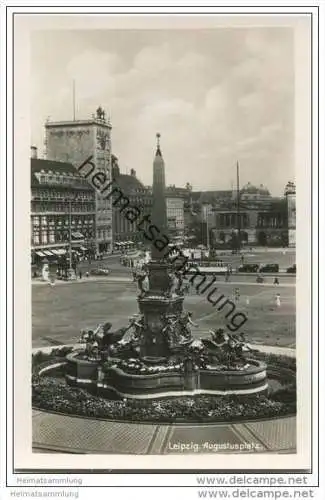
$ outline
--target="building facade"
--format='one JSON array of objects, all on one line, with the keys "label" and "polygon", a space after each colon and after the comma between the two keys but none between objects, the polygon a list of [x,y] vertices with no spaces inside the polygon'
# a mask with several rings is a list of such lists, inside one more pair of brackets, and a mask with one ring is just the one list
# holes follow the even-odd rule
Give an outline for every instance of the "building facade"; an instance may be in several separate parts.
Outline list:
[{"label": "building facade", "polygon": [[[136,171],[132,168],[130,174],[121,174],[118,163],[118,159],[113,155],[112,162],[112,167],[113,177],[115,181],[115,186],[119,189],[123,196],[129,200],[129,205],[136,207],[140,210],[143,215],[150,214],[152,206],[152,190],[144,186],[139,180],[136,175]],[[120,194],[116,193],[112,196],[113,216],[113,233],[114,245],[116,249],[130,246],[143,241],[142,232],[138,228],[136,223],[132,223],[125,215],[125,212],[118,201]]]},{"label": "building facade", "polygon": [[73,165],[69,163],[40,159],[36,158],[36,148],[33,148],[31,162],[31,247],[33,260],[40,258],[66,254],[71,246],[76,249],[87,250],[91,248],[95,241],[96,215],[96,202],[94,189],[90,185],[87,180],[81,178]]},{"label": "building facade", "polygon": [[272,197],[266,187],[262,185],[257,187],[249,183],[240,190],[239,196],[235,190],[192,193],[192,211],[202,223],[205,219],[205,206],[209,207],[208,225],[212,233],[212,239],[216,245],[229,244],[240,236],[242,244],[270,246],[287,246],[293,242],[295,231],[295,193],[288,192],[283,198]]},{"label": "building facade", "polygon": [[171,236],[183,236],[185,231],[184,208],[184,201],[187,195],[186,189],[180,188],[173,186],[168,186],[166,189],[166,201],[167,219],[168,231]]},{"label": "building facade", "polygon": [[[88,159],[94,163],[97,171],[105,172],[107,182],[111,181],[111,128],[110,121],[106,119],[104,112],[100,106],[89,120],[81,120],[52,122],[48,121],[45,126],[46,136],[46,159],[58,162],[67,162],[71,164],[76,168],[83,164]],[[111,252],[113,247],[112,220],[112,202],[111,198],[105,199],[96,193],[96,200],[95,243],[98,252]]]}]

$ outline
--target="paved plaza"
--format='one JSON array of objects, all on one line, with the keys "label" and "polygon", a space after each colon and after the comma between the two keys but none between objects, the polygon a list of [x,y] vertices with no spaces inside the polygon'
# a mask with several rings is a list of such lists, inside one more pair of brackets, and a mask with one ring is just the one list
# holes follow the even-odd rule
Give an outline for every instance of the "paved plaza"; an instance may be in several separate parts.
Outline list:
[{"label": "paved plaza", "polygon": [[[116,329],[126,325],[129,317],[138,312],[138,306],[136,298],[136,284],[125,278],[101,279],[70,283],[60,283],[53,287],[47,284],[32,285],[32,297],[33,347],[37,347],[75,342],[79,337],[80,329],[92,328],[99,323],[110,321]],[[295,278],[290,276],[280,279],[280,286],[274,286],[270,276],[265,284],[256,284],[253,277],[232,277],[231,283],[225,283],[222,278],[216,283],[219,293],[232,300],[236,286],[240,289],[240,298],[236,306],[236,312],[244,312],[248,319],[243,329],[251,343],[295,347]],[[218,312],[207,300],[206,295],[198,295],[194,292],[185,297],[184,308],[193,312],[194,321],[199,326],[193,329],[194,337],[206,336],[209,329],[216,327],[226,327],[225,311]],[[281,307],[277,307],[275,301],[276,292],[281,294]]]},{"label": "paved plaza", "polygon": [[[235,424],[227,423],[203,425],[168,425],[112,422],[33,411],[33,452],[38,453],[84,453],[140,454],[239,453],[295,453],[296,433],[296,421],[294,417]],[[119,273],[119,267],[116,263],[116,271],[107,278],[85,279],[74,282],[59,282],[54,286],[39,282],[32,285],[33,339],[33,348],[75,343],[78,339],[80,330],[86,328],[92,328],[99,323],[110,321],[115,329],[126,325],[129,317],[138,312],[137,288],[126,269]],[[223,276],[217,279],[218,293],[234,301],[234,290],[239,287],[240,297],[236,305],[236,312],[244,312],[248,319],[243,330],[251,344],[261,345],[265,351],[293,354],[295,346],[295,276],[280,277],[280,285],[273,285],[273,277],[269,276],[264,284],[257,284],[255,276],[244,276],[234,275],[229,283],[225,283]],[[218,312],[207,300],[206,295],[197,295],[195,289],[185,297],[184,308],[192,312],[197,327],[192,330],[196,338],[208,335],[209,328],[226,327],[227,321],[223,311]],[[276,306],[275,297],[278,292],[281,297],[281,307]]]},{"label": "paved plaza", "polygon": [[47,451],[58,452],[104,454],[102,453],[121,454],[163,454],[230,453],[251,453],[268,452],[295,453],[296,439],[296,421],[295,417],[284,418],[267,421],[232,424],[186,425],[165,425],[112,422],[53,414],[39,411],[33,411],[33,444],[34,452],[42,452]]}]

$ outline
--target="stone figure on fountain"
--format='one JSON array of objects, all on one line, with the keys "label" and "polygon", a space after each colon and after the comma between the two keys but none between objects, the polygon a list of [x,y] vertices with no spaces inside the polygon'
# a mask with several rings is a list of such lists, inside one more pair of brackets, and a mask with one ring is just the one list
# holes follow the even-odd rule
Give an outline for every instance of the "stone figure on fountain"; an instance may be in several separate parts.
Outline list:
[{"label": "stone figure on fountain", "polygon": [[93,340],[93,342],[91,344],[88,356],[88,360],[94,361],[98,361],[99,359],[99,346],[97,341],[95,340]]},{"label": "stone figure on fountain", "polygon": [[92,330],[82,330],[81,333],[80,341],[78,342],[84,343],[86,344],[85,349],[85,353],[88,358],[91,354],[93,344],[95,340],[94,335],[94,331]]},{"label": "stone figure on fountain", "polygon": [[199,326],[192,321],[192,316],[193,316],[192,312],[183,311],[179,319],[181,334],[182,340],[181,338],[181,343],[186,343],[192,340],[192,336],[191,327],[192,326],[196,327]]},{"label": "stone figure on fountain", "polygon": [[229,334],[221,328],[218,329],[210,330],[211,339],[202,339],[203,344],[207,349],[208,355],[213,361],[229,367],[235,366],[238,363],[242,362],[245,358],[243,353],[245,344],[241,336]]},{"label": "stone figure on fountain", "polygon": [[144,297],[149,288],[148,275],[148,273],[144,270],[140,272],[139,272],[137,276],[137,283],[138,287],[139,295],[140,298]]},{"label": "stone figure on fountain", "polygon": [[175,291],[177,295],[184,295],[183,286],[183,277],[181,272],[180,271],[176,271],[175,274],[177,281],[177,286]]},{"label": "stone figure on fountain", "polygon": [[145,326],[145,322],[143,314],[139,319],[137,314],[136,316],[129,319],[130,324],[128,326],[126,331],[130,330],[129,329],[133,328],[132,337],[131,336],[132,341],[138,342],[140,339]]},{"label": "stone figure on fountain", "polygon": [[218,349],[224,347],[228,342],[230,337],[229,336],[223,329],[219,328],[220,329],[210,330],[209,333],[210,333],[212,338],[210,342]]},{"label": "stone figure on fountain", "polygon": [[166,323],[166,324],[162,331],[164,335],[165,335],[167,339],[168,345],[171,349],[174,346],[177,341],[176,328],[178,321],[177,317],[173,316],[167,316],[163,315],[163,319]]},{"label": "stone figure on fountain", "polygon": [[174,272],[170,272],[168,275],[168,289],[165,294],[166,298],[171,298],[175,296],[178,285],[178,282]]}]

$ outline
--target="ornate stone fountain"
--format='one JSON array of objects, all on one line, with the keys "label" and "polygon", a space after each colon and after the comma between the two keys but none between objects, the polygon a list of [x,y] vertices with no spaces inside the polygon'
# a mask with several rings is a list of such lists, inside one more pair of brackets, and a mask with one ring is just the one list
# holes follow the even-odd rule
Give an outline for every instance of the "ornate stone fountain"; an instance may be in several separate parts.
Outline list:
[{"label": "ornate stone fountain", "polygon": [[150,227],[157,227],[161,238],[152,245],[151,259],[138,277],[138,296],[139,312],[137,316],[130,318],[128,326],[116,332],[111,331],[112,324],[99,325],[96,331],[83,332],[81,340],[85,343],[85,347],[67,355],[66,376],[68,383],[93,389],[103,394],[114,393],[122,397],[143,399],[198,394],[247,394],[267,391],[266,365],[251,356],[243,338],[227,334],[221,330],[211,332],[212,339],[195,340],[192,335],[191,326],[195,326],[191,313],[184,310],[183,306],[184,298],[181,275],[173,267],[165,254],[164,237],[167,242],[167,224],[165,194],[165,168],[159,142],[160,135],[157,133],[158,143],[153,168],[153,208],[148,227],[144,227],[144,231],[150,231]]}]

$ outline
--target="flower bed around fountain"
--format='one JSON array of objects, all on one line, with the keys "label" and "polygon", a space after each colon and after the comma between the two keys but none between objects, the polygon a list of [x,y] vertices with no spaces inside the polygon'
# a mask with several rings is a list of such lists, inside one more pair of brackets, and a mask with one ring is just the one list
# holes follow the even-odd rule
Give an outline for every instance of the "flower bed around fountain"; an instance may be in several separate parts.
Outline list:
[{"label": "flower bed around fountain", "polygon": [[278,390],[264,394],[236,395],[232,394],[224,395],[201,394],[175,397],[165,397],[161,399],[140,399],[117,398],[116,393],[110,393],[110,399],[102,397],[100,392],[95,384],[89,385],[87,389],[69,385],[64,379],[68,362],[66,361],[67,347],[60,352],[57,348],[50,354],[39,353],[33,356],[33,407],[45,410],[85,417],[126,421],[158,422],[162,423],[181,422],[203,423],[222,422],[281,417],[296,414],[295,360],[282,356],[278,356],[259,353],[261,359],[268,362],[268,374],[273,373],[281,385]]}]

